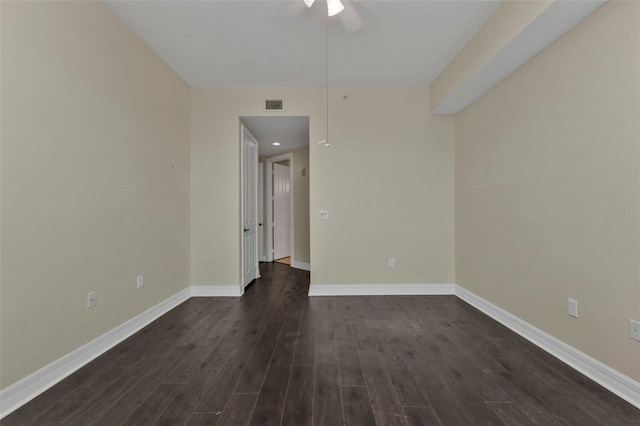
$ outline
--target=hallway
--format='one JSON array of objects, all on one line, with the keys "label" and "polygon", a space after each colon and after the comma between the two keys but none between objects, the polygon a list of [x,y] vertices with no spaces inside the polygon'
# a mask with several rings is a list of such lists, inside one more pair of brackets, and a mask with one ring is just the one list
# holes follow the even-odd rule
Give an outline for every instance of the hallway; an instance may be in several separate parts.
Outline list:
[{"label": "hallway", "polygon": [[454,425],[541,425],[560,424],[589,425],[640,425],[640,411],[453,296],[339,297],[307,297],[310,273],[274,263],[261,265],[262,278],[253,283],[242,298],[192,298],[4,419],[2,425],[118,425],[122,424],[193,425]]}]

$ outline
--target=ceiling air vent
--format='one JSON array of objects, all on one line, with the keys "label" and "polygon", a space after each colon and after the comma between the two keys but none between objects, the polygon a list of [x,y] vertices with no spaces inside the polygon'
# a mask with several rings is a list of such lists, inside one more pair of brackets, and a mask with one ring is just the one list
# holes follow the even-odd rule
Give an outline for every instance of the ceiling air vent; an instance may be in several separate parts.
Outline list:
[{"label": "ceiling air vent", "polygon": [[283,110],[283,101],[281,100],[266,100],[265,103],[265,109],[268,110]]}]

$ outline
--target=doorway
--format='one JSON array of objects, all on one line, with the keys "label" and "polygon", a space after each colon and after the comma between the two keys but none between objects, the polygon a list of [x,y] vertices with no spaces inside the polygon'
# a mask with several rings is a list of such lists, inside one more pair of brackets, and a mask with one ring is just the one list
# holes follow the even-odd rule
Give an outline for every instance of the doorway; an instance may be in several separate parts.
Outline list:
[{"label": "doorway", "polygon": [[243,116],[242,120],[258,141],[259,159],[259,193],[258,222],[259,258],[260,262],[271,262],[284,263],[295,268],[310,270],[310,251],[309,224],[310,220],[309,201],[309,116],[286,117],[262,116],[257,117]]}]

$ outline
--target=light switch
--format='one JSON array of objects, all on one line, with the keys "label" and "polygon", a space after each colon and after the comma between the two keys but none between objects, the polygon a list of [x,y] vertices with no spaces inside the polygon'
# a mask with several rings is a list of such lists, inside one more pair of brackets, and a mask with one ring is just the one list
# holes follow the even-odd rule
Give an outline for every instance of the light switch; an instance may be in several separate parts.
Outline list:
[{"label": "light switch", "polygon": [[328,219],[329,216],[328,211],[324,210],[320,210],[322,211],[319,211],[319,219]]},{"label": "light switch", "polygon": [[578,318],[578,303],[576,300],[572,299],[568,299],[568,314],[573,317]]}]

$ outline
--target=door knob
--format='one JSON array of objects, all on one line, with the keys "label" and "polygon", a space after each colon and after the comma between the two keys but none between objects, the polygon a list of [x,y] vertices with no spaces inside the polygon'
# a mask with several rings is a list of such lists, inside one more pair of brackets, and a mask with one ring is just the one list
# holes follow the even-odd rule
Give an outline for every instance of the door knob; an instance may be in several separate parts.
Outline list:
[{"label": "door knob", "polygon": [[247,232],[251,229],[248,228],[244,228],[244,232]]}]

